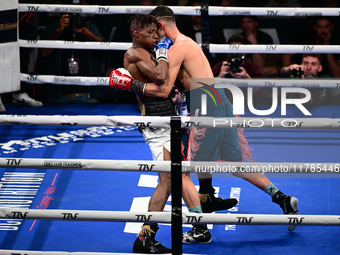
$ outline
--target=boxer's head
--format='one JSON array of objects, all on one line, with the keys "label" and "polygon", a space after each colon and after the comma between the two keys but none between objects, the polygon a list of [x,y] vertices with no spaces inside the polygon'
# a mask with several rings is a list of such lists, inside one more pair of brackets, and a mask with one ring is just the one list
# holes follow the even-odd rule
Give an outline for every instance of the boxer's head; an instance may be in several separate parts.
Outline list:
[{"label": "boxer's head", "polygon": [[151,15],[147,14],[140,14],[134,16],[130,18],[129,22],[131,35],[133,39],[134,44],[137,44],[143,47],[148,49],[152,49],[157,45],[158,39],[157,31],[158,27],[158,23],[155,17]]}]

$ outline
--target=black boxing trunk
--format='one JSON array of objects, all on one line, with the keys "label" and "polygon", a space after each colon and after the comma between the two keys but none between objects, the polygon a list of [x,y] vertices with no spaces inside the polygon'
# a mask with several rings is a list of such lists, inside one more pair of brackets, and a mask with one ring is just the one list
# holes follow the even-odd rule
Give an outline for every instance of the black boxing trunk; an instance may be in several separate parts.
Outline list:
[{"label": "black boxing trunk", "polygon": [[165,98],[148,98],[141,100],[140,111],[141,109],[141,115],[146,116],[176,116],[177,114],[177,109],[175,104],[173,100],[176,94],[175,89],[173,88],[170,93],[168,97],[169,98],[163,99]]},{"label": "black boxing trunk", "polygon": [[175,116],[177,115],[176,110],[176,106],[172,99],[172,98],[169,97],[165,99],[163,98],[148,98],[141,101],[140,109],[141,111],[141,115],[146,116]]}]

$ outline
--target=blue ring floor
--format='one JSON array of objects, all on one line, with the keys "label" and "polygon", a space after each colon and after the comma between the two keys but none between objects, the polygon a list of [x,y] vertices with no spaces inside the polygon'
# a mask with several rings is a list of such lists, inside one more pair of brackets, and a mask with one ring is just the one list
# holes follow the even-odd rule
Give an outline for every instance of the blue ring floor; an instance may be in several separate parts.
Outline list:
[{"label": "blue ring floor", "polygon": [[[6,206],[36,209],[102,210],[113,211],[146,211],[148,201],[157,183],[157,173],[112,171],[41,169],[0,168],[0,207]],[[42,158],[152,160],[150,151],[143,138],[136,128],[122,127],[117,128],[65,126],[2,125],[0,129],[0,154],[2,158]],[[0,219],[0,250],[6,250],[125,253],[131,253],[133,243],[140,228],[140,223],[95,222],[12,220]],[[311,254],[340,254],[340,226],[300,226],[293,232],[288,232],[286,226],[274,225],[252,226],[236,225],[209,225],[213,239],[209,244],[183,245],[183,254],[275,254]],[[340,130],[254,129],[246,129],[245,133],[258,162],[319,162],[340,163],[339,156]],[[273,174],[268,177],[282,192],[299,198],[299,214],[328,215],[340,215],[340,195],[338,175],[305,175],[283,177]],[[212,180],[219,196],[225,198],[238,191],[239,204],[228,213],[262,214],[282,214],[280,207],[272,202],[270,196],[243,180],[229,176]],[[6,114],[51,115],[141,115],[135,105],[103,105],[99,104],[87,105],[61,105],[55,104],[45,105],[41,108],[16,107],[8,104]],[[324,106],[312,110],[312,117],[340,118],[340,106]],[[156,239],[165,246],[171,247],[171,229],[169,225],[161,224]],[[287,117],[303,117],[294,107],[288,109]],[[171,211],[171,204],[169,200],[164,211]],[[9,186],[9,182],[17,182],[17,187]],[[192,175],[194,183],[198,185],[197,177]],[[275,112],[271,117],[280,116],[280,112]],[[29,186],[31,181],[35,182],[35,187]],[[189,230],[189,226],[184,226],[183,231]]]}]

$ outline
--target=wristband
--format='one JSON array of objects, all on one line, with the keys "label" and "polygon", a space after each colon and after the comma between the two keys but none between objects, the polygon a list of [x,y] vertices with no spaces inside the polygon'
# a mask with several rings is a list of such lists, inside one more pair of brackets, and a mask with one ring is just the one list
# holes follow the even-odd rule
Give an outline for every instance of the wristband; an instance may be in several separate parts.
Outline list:
[{"label": "wristband", "polygon": [[164,48],[161,48],[157,49],[156,53],[156,57],[157,61],[162,60],[164,60],[168,62],[168,49]]},{"label": "wristband", "polygon": [[130,87],[130,91],[135,93],[144,95],[145,87],[146,87],[146,83],[135,79],[133,79],[133,81],[131,83]]}]

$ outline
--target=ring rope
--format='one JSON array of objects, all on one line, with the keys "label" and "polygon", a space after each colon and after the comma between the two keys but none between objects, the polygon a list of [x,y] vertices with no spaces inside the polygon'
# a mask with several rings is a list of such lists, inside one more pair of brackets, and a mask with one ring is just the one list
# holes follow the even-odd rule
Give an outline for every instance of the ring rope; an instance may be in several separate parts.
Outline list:
[{"label": "ring rope", "polygon": [[[126,126],[149,127],[163,127],[170,128],[170,121],[172,117],[164,116],[102,116],[100,115],[86,116],[38,115],[0,115],[0,124],[5,125],[44,125],[67,126]],[[252,118],[243,118],[239,117],[225,118],[201,117],[181,117],[181,127],[191,127],[228,128],[267,128],[312,129],[331,129],[340,130],[340,119],[334,118],[291,118],[287,119],[279,118],[260,118],[256,117]]]},{"label": "ring rope", "polygon": [[[146,160],[142,161],[138,160],[104,160],[82,159],[57,159],[35,158],[0,158],[0,167],[7,168],[31,168],[56,169],[79,170],[99,170],[122,171],[153,172],[171,172],[171,161],[156,161]],[[307,173],[314,174],[340,174],[340,162],[336,163],[310,163],[264,162],[222,162],[188,161],[182,161],[182,172],[201,173],[258,173],[267,174],[265,173],[286,174],[303,174]]]},{"label": "ring rope", "polygon": [[[45,209],[41,210],[33,209],[11,208],[0,208],[0,218],[4,219],[43,220],[56,220],[79,221],[94,221],[117,222],[137,222],[160,223],[171,223],[171,212],[141,212],[119,211],[101,211],[79,210],[61,210]],[[259,214],[227,214],[223,213],[213,214],[202,214],[182,212],[182,224],[191,224],[195,223],[204,224],[253,225],[305,225],[340,226],[340,215],[281,215]]]},{"label": "ring rope", "polygon": [[[308,52],[317,53],[333,53],[338,54],[340,53],[340,49],[339,45],[287,45],[275,44],[265,45],[261,44],[253,45],[241,45],[219,44],[209,44],[209,51],[212,53],[266,53],[270,54],[277,53],[304,53]],[[106,42],[88,42],[72,41],[50,40],[24,40],[20,39],[19,42],[20,47],[31,48],[47,48],[70,49],[79,49],[102,50],[125,50],[129,49],[132,45],[132,43]]]},{"label": "ring rope", "polygon": [[[231,7],[209,6],[209,16],[230,16],[239,15],[269,16],[339,16],[340,8],[286,8],[264,7]],[[157,6],[110,6],[88,5],[61,5],[29,4],[19,4],[19,12],[54,12],[58,13],[71,12],[77,13],[100,14],[131,14],[148,13]],[[201,15],[201,7],[183,6],[168,6],[174,11],[175,15]]]},{"label": "ring rope", "polygon": [[[217,89],[220,85],[218,84],[227,84],[234,85],[238,87],[307,87],[336,88],[340,88],[340,80],[332,79],[312,79],[308,80],[300,79],[247,79],[225,78],[215,78],[216,84]],[[109,77],[95,77],[73,76],[41,75],[32,75],[24,73],[20,73],[20,80],[28,83],[41,84],[47,84],[69,85],[70,82],[74,85],[99,86],[109,86]]]}]

